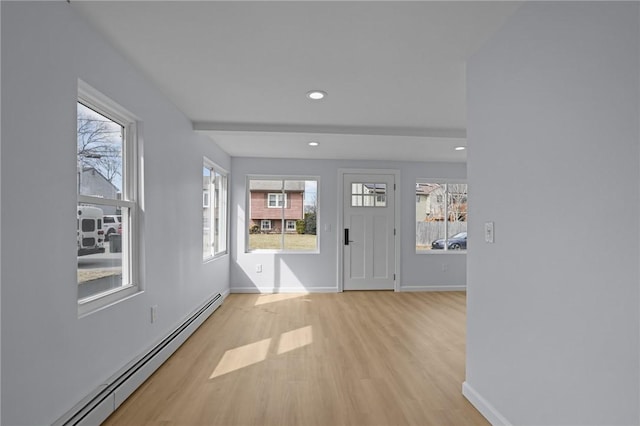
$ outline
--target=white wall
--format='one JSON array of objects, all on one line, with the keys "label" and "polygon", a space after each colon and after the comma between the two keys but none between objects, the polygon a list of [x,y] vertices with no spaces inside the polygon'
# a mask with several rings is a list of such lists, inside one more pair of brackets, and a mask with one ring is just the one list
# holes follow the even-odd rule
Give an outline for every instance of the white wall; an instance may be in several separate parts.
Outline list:
[{"label": "white wall", "polygon": [[[418,290],[444,288],[461,289],[466,285],[466,255],[457,253],[425,255],[415,253],[415,183],[417,178],[431,178],[466,179],[466,169],[464,164],[403,162],[383,162],[232,158],[233,173],[231,181],[231,223],[236,225],[231,230],[232,253],[231,268],[231,291],[260,292],[283,291],[337,291],[338,246],[341,242],[340,230],[336,229],[338,224],[338,172],[339,168],[380,169],[396,169],[401,171],[401,182],[397,183],[399,200],[402,204],[401,215],[401,258],[400,273],[402,290]],[[308,176],[320,177],[319,190],[319,216],[318,233],[320,241],[320,254],[285,254],[245,253],[246,177],[250,174]],[[262,273],[256,273],[256,264],[263,264]],[[325,223],[331,227],[329,232],[324,231]]]},{"label": "white wall", "polygon": [[526,2],[500,31],[468,64],[468,172],[470,207],[470,239],[482,240],[484,221],[495,221],[495,244],[477,243],[468,255],[468,296],[466,392],[497,424],[504,421],[520,425],[639,424],[639,318],[638,314],[639,206],[639,3]]},{"label": "white wall", "polygon": [[[2,272],[2,332],[2,425],[49,425],[116,371],[168,333],[210,296],[228,289],[229,256],[202,265],[201,173],[203,155],[230,169],[230,158],[205,138],[192,133],[190,122],[100,37],[64,2],[2,2],[2,147],[1,158]],[[76,191],[75,133],[77,82],[79,77],[142,119],[144,146],[144,177],[142,263],[144,293],[79,320],[77,306],[75,221]],[[151,325],[149,308],[158,304],[158,320]]]},{"label": "white wall", "polygon": [[[0,130],[0,272],[2,268],[1,241],[2,241],[1,232],[1,222],[2,224],[1,215],[2,207],[1,186],[1,178],[2,174],[1,170],[2,156],[2,135]],[[1,271],[0,274],[0,366],[2,365],[2,359],[1,355],[2,351],[2,340],[1,335],[2,325],[1,298],[2,291],[1,276]],[[1,411],[2,403],[2,399],[1,378],[2,376],[0,367],[0,424],[1,424],[2,415]],[[0,129],[2,129],[2,118],[1,100],[2,96],[1,83],[0,86]],[[0,6],[0,46],[2,45],[1,40],[1,35],[2,9]],[[2,66],[1,53],[0,56],[0,81],[2,81]]]}]

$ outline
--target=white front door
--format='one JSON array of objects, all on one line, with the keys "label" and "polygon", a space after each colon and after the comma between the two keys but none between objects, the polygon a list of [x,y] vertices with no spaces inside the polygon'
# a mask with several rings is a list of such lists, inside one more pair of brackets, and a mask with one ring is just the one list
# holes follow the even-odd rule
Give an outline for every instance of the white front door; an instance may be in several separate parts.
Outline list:
[{"label": "white front door", "polygon": [[395,202],[394,175],[384,174],[343,174],[343,203],[344,207],[343,218],[344,229],[343,240],[343,290],[394,290],[395,272]]}]

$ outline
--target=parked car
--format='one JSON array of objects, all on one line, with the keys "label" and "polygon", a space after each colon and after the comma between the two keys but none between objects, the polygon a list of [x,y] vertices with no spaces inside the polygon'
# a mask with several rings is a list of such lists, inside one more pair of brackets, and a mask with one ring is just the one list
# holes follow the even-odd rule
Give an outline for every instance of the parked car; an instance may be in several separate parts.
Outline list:
[{"label": "parked car", "polygon": [[[467,232],[461,232],[447,239],[447,248],[450,250],[459,250],[467,248]],[[432,242],[431,249],[444,249],[445,239],[439,239]]]},{"label": "parked car", "polygon": [[105,215],[103,218],[103,228],[105,236],[105,240],[108,241],[111,234],[116,233],[120,233],[119,231],[121,228],[121,222],[122,218],[121,215]]}]

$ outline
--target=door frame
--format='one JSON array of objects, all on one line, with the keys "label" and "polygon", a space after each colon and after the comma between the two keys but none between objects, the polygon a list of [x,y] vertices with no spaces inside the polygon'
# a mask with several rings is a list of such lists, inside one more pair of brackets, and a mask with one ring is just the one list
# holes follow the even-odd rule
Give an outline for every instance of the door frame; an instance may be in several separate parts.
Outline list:
[{"label": "door frame", "polygon": [[394,226],[396,231],[394,252],[395,256],[395,269],[394,292],[400,291],[400,281],[401,273],[400,269],[401,235],[400,223],[401,205],[401,187],[400,182],[401,172],[397,169],[367,169],[345,168],[338,168],[337,197],[337,228],[336,226],[338,248],[337,253],[337,284],[338,292],[344,292],[344,270],[343,272],[344,255],[344,174],[370,174],[393,175],[395,187],[394,192]]}]

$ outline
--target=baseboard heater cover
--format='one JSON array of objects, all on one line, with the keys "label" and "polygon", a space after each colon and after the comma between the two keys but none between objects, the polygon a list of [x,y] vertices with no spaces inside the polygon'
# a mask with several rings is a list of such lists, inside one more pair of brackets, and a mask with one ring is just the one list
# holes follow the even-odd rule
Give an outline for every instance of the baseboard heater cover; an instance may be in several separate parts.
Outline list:
[{"label": "baseboard heater cover", "polygon": [[110,379],[107,384],[102,385],[62,417],[55,422],[52,426],[90,426],[99,425],[111,414],[158,368],[181,346],[184,341],[223,303],[223,296],[218,293],[208,301],[169,335],[145,354],[128,365]]}]

